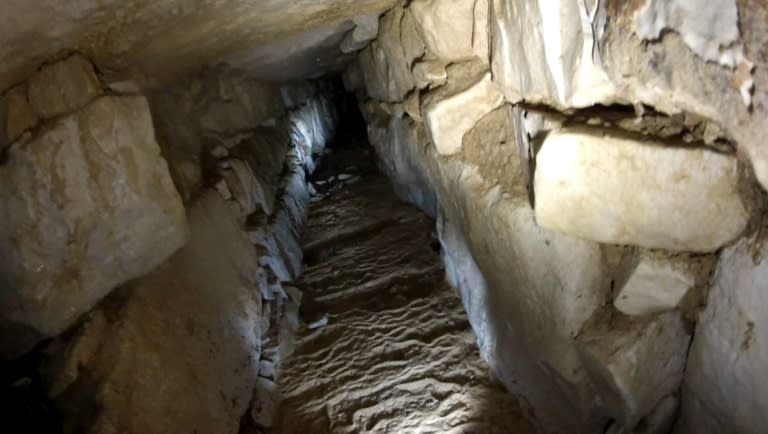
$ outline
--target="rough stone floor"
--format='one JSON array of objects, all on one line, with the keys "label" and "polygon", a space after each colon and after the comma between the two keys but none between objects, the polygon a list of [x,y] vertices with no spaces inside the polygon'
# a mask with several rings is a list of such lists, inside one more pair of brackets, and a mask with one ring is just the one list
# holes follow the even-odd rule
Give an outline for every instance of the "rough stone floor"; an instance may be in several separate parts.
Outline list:
[{"label": "rough stone floor", "polygon": [[[314,175],[315,187],[321,195],[313,199],[304,243],[307,268],[297,285],[304,293],[301,314],[302,323],[294,352],[285,362],[279,375],[282,398],[276,433],[496,433],[515,434],[534,433],[533,429],[523,417],[515,399],[490,377],[487,365],[481,361],[472,332],[458,295],[445,283],[433,221],[415,208],[398,200],[384,177],[373,168],[370,155],[366,158],[359,150],[341,149]],[[354,174],[352,178],[342,180],[332,177],[333,173]],[[323,323],[327,317],[327,324],[313,330],[308,326],[315,322]]]}]

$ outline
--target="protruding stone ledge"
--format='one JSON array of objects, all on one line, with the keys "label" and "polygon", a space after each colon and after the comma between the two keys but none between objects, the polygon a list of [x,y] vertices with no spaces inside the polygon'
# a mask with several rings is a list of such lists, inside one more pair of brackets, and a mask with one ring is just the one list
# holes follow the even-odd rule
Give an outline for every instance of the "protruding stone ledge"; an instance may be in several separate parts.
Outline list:
[{"label": "protruding stone ledge", "polygon": [[612,244],[626,244],[680,251],[710,252],[733,240],[744,231],[748,218],[748,212],[738,192],[738,168],[735,156],[721,154],[708,149],[665,145],[598,130],[569,128],[552,132],[545,140],[538,155],[535,177],[535,206],[537,223],[543,227],[577,237]]}]

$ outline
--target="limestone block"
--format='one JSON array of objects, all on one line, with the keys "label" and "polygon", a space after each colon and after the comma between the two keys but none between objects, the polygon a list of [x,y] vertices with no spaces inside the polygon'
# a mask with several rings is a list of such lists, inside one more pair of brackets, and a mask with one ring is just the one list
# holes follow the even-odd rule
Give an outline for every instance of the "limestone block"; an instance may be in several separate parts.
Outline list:
[{"label": "limestone block", "polygon": [[[50,391],[62,423],[73,432],[119,432],[129,434],[180,432],[217,433],[233,433],[238,431],[241,418],[247,411],[257,379],[262,338],[261,321],[262,304],[254,274],[258,268],[255,251],[238,224],[237,217],[215,191],[205,189],[189,207],[190,241],[159,268],[117,290],[115,297],[100,305],[87,318],[86,325],[56,339],[44,372],[50,383],[59,385]],[[153,247],[163,248],[161,240]]]},{"label": "limestone block", "polygon": [[712,285],[707,306],[696,327],[694,342],[690,351],[683,390],[681,419],[676,432],[681,434],[754,433],[763,432],[768,425],[768,378],[764,375],[768,367],[768,315],[764,312],[768,302],[766,287],[768,280],[768,261],[765,256],[768,242],[762,237],[751,237],[740,241],[722,253]]},{"label": "limestone block", "polygon": [[439,153],[443,155],[451,155],[460,152],[464,135],[486,114],[503,104],[503,96],[497,92],[492,82],[490,73],[487,73],[466,89],[447,97],[427,104],[424,110],[424,116],[434,144]]},{"label": "limestone block", "polygon": [[487,28],[487,10],[483,11],[483,4],[487,6],[487,2],[471,0],[413,0],[409,6],[418,30],[428,50],[437,58],[450,62],[466,60],[472,57],[479,57],[487,63],[487,41],[478,35]]},{"label": "limestone block", "polygon": [[686,258],[642,252],[637,259],[637,263],[626,282],[618,292],[614,301],[614,306],[622,312],[628,315],[647,315],[675,309],[686,294],[695,284],[695,277]]},{"label": "limestone block", "polygon": [[738,192],[737,158],[704,148],[689,148],[639,140],[594,129],[563,129],[548,134],[536,159],[537,163],[534,183],[537,221],[540,226],[578,237],[611,244],[627,244],[678,251],[711,252],[737,237],[746,227],[748,212]]},{"label": "limestone block", "polygon": [[7,138],[12,142],[20,136],[24,132],[36,126],[38,119],[37,114],[30,104],[27,98],[27,86],[23,84],[10,89],[7,93],[0,104],[6,104],[7,118],[2,120],[6,123],[6,130]]},{"label": "limestone block", "polygon": [[[29,142],[12,147],[9,152],[9,161],[0,168],[0,252],[3,259],[0,271],[7,285],[0,307],[4,321],[33,329],[42,339],[59,333],[119,284],[142,275],[153,269],[184,243],[186,234],[185,212],[156,142],[147,102],[143,97],[101,97],[79,112],[61,119]],[[4,351],[23,350],[26,344],[10,342],[5,335],[1,346]]]},{"label": "limestone block", "polygon": [[[664,398],[676,392],[682,381],[688,347],[691,338],[679,312],[669,312],[654,317],[646,321],[600,319],[599,323],[587,328],[578,339],[579,355],[589,376],[593,383],[600,402],[609,409],[612,417],[624,428],[624,432],[631,432],[642,418],[652,412]],[[666,416],[673,417],[674,413]]]},{"label": "limestone block", "polygon": [[60,115],[70,113],[82,107],[102,92],[102,86],[95,72],[93,65],[85,58],[80,55],[76,54],[64,60],[45,66],[30,78],[28,84],[28,95],[30,104],[42,119],[48,119]]},{"label": "limestone block", "polygon": [[599,51],[595,49],[597,24],[592,10],[587,10],[586,2],[573,0],[492,0],[491,25],[492,67],[494,79],[509,102],[524,101],[547,104],[559,107],[584,107],[600,103],[610,103],[614,96],[614,86],[602,66]]}]

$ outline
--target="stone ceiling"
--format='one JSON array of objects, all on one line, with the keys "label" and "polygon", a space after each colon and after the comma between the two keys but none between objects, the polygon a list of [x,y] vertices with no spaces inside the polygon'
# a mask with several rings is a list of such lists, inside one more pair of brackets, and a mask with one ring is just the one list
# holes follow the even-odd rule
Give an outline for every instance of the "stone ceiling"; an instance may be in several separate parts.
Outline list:
[{"label": "stone ceiling", "polygon": [[[118,79],[136,73],[163,80],[224,59],[234,64],[244,62],[248,66],[260,65],[265,58],[268,65],[256,70],[268,78],[300,78],[318,71],[318,67],[330,68],[344,57],[334,58],[339,53],[336,44],[353,25],[349,20],[355,17],[380,13],[392,6],[395,0],[80,0],[63,2],[59,0],[4,0],[0,7],[0,91],[28,76],[38,66],[63,52],[77,50],[90,57],[107,77]],[[280,53],[289,53],[292,63],[280,63]]]}]

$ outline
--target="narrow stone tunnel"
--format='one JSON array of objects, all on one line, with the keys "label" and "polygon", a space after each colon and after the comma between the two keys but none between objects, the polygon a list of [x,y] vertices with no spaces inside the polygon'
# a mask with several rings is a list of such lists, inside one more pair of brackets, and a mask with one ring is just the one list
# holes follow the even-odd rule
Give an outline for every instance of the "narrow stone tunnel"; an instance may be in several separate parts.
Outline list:
[{"label": "narrow stone tunnel", "polygon": [[757,0],[280,0],[6,1],[0,10],[0,433],[172,433],[221,434],[338,433],[758,434],[768,432],[768,262],[764,260],[768,174],[768,6]]}]

